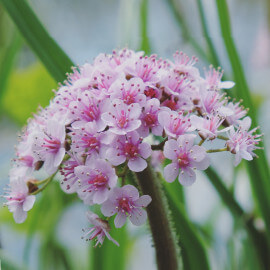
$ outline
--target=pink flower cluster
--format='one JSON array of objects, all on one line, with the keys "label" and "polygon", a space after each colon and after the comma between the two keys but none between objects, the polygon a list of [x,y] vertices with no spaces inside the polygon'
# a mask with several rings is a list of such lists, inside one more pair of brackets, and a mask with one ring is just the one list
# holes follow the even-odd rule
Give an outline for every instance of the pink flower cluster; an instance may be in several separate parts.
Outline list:
[{"label": "pink flower cluster", "polygon": [[[127,176],[128,170],[136,173],[144,170],[148,165],[147,159],[153,155],[152,165],[156,167],[166,158],[172,162],[164,168],[164,177],[169,183],[178,178],[182,185],[191,185],[196,179],[196,170],[205,170],[210,164],[209,151],[202,146],[203,142],[221,138],[226,149],[236,156],[236,165],[243,159],[251,160],[255,156],[254,152],[259,142],[259,135],[254,135],[255,129],[249,130],[251,120],[246,115],[246,110],[238,103],[229,102],[221,90],[233,87],[234,83],[221,81],[222,72],[211,67],[203,77],[195,66],[197,59],[178,52],[174,56],[174,61],[163,60],[154,55],[144,56],[142,52],[136,53],[130,50],[125,49],[108,55],[102,53],[95,59],[93,64],[85,64],[74,69],[64,84],[58,90],[47,108],[41,110],[30,120],[24,130],[17,148],[17,156],[10,174],[11,190],[6,195],[7,205],[14,216],[16,222],[23,222],[34,203],[38,188],[34,192],[27,188],[29,179],[35,179],[35,172],[42,169],[50,176],[59,171],[62,176],[61,184],[64,191],[68,193],[76,193],[86,206],[99,205],[103,216],[108,217],[116,215],[114,222],[116,228],[122,227],[128,218],[135,225],[140,226],[146,221],[147,215],[145,209],[151,201],[151,197],[147,195],[140,196],[136,187],[117,180]],[[106,236],[117,244],[108,233],[110,228],[108,222],[88,211],[87,217],[92,226],[86,232],[85,237],[90,240],[95,239],[101,244]],[[155,149],[160,152],[154,154]]]}]

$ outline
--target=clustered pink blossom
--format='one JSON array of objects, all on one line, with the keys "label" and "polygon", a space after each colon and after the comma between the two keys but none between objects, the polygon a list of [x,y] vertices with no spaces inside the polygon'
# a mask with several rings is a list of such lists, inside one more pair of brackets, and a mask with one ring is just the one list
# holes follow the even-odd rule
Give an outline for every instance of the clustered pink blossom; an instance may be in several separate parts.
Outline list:
[{"label": "clustered pink blossom", "polygon": [[[102,244],[106,237],[118,245],[109,234],[110,227],[107,220],[115,215],[114,224],[116,228],[122,227],[128,218],[134,225],[139,226],[146,222],[147,216],[145,209],[151,202],[151,198],[148,194],[140,196],[137,188],[129,183],[128,178],[130,171],[135,173],[143,171],[149,165],[162,172],[166,181],[171,182],[177,178],[182,185],[190,185],[196,181],[196,170],[206,170],[210,164],[209,152],[219,152],[204,147],[204,141],[222,140],[223,146],[222,151],[229,151],[235,155],[235,166],[243,159],[250,160],[255,156],[253,151],[259,147],[260,135],[255,134],[256,129],[250,129],[251,121],[246,115],[247,111],[238,103],[229,100],[221,90],[233,87],[235,83],[222,81],[222,71],[210,67],[202,77],[195,65],[199,59],[191,58],[181,52],[176,52],[173,61],[160,59],[156,55],[144,56],[143,52],[136,53],[132,50],[124,49],[119,51],[114,51],[111,55],[103,54],[98,55],[93,63],[76,67],[56,92],[48,107],[41,109],[28,123],[21,136],[13,166],[10,173],[10,188],[5,195],[6,203],[16,222],[23,222],[34,203],[36,195],[40,189],[38,184],[30,190],[29,179],[35,179],[34,183],[38,182],[37,171],[42,170],[48,175],[48,182],[55,173],[60,172],[62,190],[68,193],[76,193],[85,205],[101,210],[100,216],[88,211],[86,217],[92,226],[85,231],[85,238],[89,240],[97,239],[97,244]],[[152,163],[147,160],[153,155]],[[168,164],[163,168],[164,160]],[[47,184],[45,179],[40,184]]]}]

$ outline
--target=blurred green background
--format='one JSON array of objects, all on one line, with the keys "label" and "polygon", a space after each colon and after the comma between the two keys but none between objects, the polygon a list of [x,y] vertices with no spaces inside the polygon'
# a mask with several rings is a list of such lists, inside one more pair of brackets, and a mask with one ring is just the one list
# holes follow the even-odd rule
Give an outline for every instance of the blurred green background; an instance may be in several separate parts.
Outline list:
[{"label": "blurred green background", "polygon": [[[155,53],[164,58],[172,58],[172,54],[177,50],[181,50],[190,55],[198,56],[200,69],[212,63],[215,67],[220,66],[225,70],[226,79],[235,80],[237,85],[232,92],[232,96],[245,99],[248,105],[245,89],[249,86],[251,95],[251,113],[256,113],[258,122],[264,135],[265,152],[269,154],[270,128],[270,2],[266,0],[203,1],[163,0],[121,0],[117,1],[109,0],[66,0],[52,1],[33,0],[28,3],[49,33],[75,64],[90,62],[100,53],[109,53],[114,49],[126,47],[136,50],[142,49],[149,53]],[[129,224],[121,230],[113,231],[112,236],[120,242],[121,248],[114,247],[111,243],[107,243],[101,248],[93,249],[91,244],[80,239],[82,227],[87,226],[84,214],[86,208],[73,195],[67,195],[61,191],[59,184],[55,182],[39,196],[38,200],[24,224],[16,225],[6,207],[0,209],[0,255],[3,269],[138,269],[156,269],[154,251],[148,227],[135,228]],[[19,131],[39,105],[46,106],[53,95],[52,89],[57,89],[57,82],[51,71],[47,70],[20,33],[7,13],[1,0],[0,5],[0,184],[1,191],[8,182],[8,173]],[[233,215],[230,209],[204,174],[198,174],[198,180],[192,187],[184,188],[185,210],[204,246],[207,251],[210,269],[263,269],[259,258],[242,222]],[[261,213],[261,206],[256,189],[248,180],[248,174],[259,178],[258,167],[252,165],[247,169],[243,163],[234,170],[231,155],[213,154],[212,159],[213,166],[222,177],[223,184],[245,212],[245,218],[251,218],[256,229],[261,232],[265,231],[267,217]],[[228,27],[223,2],[227,2],[232,33]],[[184,263],[187,269],[193,269],[188,263]],[[181,193],[180,184],[175,188]],[[184,248],[183,252],[193,252]],[[196,253],[194,249],[194,260],[196,260]]]}]

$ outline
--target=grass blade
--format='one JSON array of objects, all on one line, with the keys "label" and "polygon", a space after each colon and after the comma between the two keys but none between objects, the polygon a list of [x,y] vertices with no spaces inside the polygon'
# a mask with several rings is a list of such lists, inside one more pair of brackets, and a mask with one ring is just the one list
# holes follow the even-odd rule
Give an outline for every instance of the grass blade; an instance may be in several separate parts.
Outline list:
[{"label": "grass blade", "polygon": [[268,258],[269,250],[267,244],[266,238],[265,237],[265,233],[257,230],[254,225],[254,219],[246,214],[239,204],[234,198],[232,194],[226,187],[219,176],[213,168],[209,167],[208,169],[204,171],[210,181],[220,196],[224,203],[228,208],[234,217],[238,220],[242,221],[254,246],[256,250],[257,256],[260,260],[263,265],[264,265],[264,269],[269,269],[270,263],[269,256]]},{"label": "grass blade", "polygon": [[6,50],[4,54],[3,58],[0,64],[0,109],[2,106],[2,102],[3,98],[6,88],[7,81],[13,65],[16,55],[16,54],[21,46],[21,39],[17,32],[15,32],[10,45]]},{"label": "grass blade", "polygon": [[[243,105],[250,109],[249,114],[253,120],[253,126],[257,126],[256,116],[256,112],[251,97],[249,89],[241,63],[232,35],[228,8],[226,0],[216,0],[217,7],[221,30],[224,42],[230,61],[234,75],[236,84],[236,90],[235,95],[239,98],[243,98]],[[254,196],[261,213],[264,219],[266,227],[269,245],[270,247],[270,199],[269,195],[270,189],[270,174],[267,159],[264,151],[258,149],[257,153],[260,157],[260,159],[256,159],[248,163],[247,167],[249,174],[251,185],[253,189],[255,196]]]},{"label": "grass blade", "polygon": [[181,30],[182,38],[190,43],[194,49],[198,54],[201,57],[205,60],[208,61],[208,56],[200,45],[191,35],[190,29],[188,27],[184,19],[179,7],[179,3],[178,1],[178,6],[175,0],[166,0],[167,3],[172,12],[175,19],[178,25]]},{"label": "grass blade", "polygon": [[175,186],[171,183],[164,183],[164,187],[169,206],[172,212],[171,213],[176,232],[178,236],[178,245],[182,246],[184,251],[183,258],[183,262],[186,267],[191,270],[198,270],[196,269],[204,270],[208,270],[210,269],[208,261],[206,249],[202,240],[199,235],[198,235],[194,226],[189,220],[186,214],[185,210],[178,197],[175,196]]},{"label": "grass blade", "polygon": [[43,63],[52,76],[56,81],[61,82],[66,79],[66,72],[69,72],[71,67],[73,64],[69,57],[68,57],[55,41],[51,38],[26,1],[22,0],[0,0],[3,5],[10,16],[26,40]]},{"label": "grass blade", "polygon": [[197,0],[198,9],[199,11],[201,24],[204,36],[205,37],[208,48],[208,49],[210,56],[210,62],[217,68],[219,65],[220,67],[220,62],[218,58],[218,55],[216,51],[208,30],[206,19],[202,3],[202,0]]},{"label": "grass blade", "polygon": [[144,51],[146,55],[151,53],[151,48],[149,39],[147,31],[148,21],[147,23],[148,15],[148,0],[141,0],[140,15],[140,20],[141,26],[140,24],[141,30],[141,41],[140,50]]}]

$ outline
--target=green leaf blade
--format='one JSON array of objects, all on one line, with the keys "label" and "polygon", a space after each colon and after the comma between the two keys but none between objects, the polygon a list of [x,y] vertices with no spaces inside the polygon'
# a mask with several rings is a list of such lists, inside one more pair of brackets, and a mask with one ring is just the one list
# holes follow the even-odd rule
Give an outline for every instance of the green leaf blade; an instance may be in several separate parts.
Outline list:
[{"label": "green leaf blade", "polygon": [[46,67],[52,76],[56,81],[61,82],[66,79],[66,74],[74,64],[70,59],[60,47],[49,35],[46,30],[36,16],[27,3],[23,0],[1,0],[1,2],[12,19],[28,43]]}]

